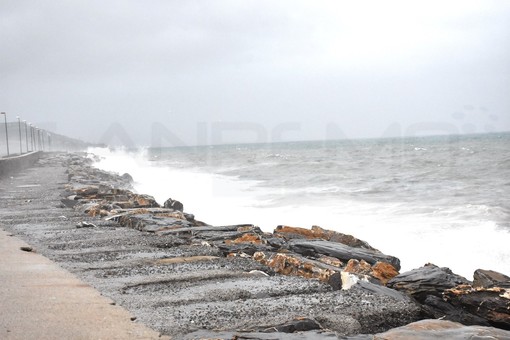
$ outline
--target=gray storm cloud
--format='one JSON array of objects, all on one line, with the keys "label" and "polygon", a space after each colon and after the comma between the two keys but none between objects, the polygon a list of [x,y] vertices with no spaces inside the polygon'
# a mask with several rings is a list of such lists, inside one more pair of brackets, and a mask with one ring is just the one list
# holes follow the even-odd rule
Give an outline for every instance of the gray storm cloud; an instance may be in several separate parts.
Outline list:
[{"label": "gray storm cloud", "polygon": [[393,136],[421,134],[510,131],[510,3],[503,1],[459,1],[416,3],[401,1],[376,2],[300,1],[108,1],[1,1],[0,6],[0,42],[2,49],[0,64],[0,101],[2,110],[58,132],[94,142],[148,145],[206,144],[210,143]]}]

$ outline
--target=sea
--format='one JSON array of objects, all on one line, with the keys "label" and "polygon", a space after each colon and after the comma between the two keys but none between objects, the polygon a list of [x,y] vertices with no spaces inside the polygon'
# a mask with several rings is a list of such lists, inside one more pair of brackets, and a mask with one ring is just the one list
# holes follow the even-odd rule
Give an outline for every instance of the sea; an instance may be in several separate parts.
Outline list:
[{"label": "sea", "polygon": [[510,276],[510,133],[399,138],[295,142],[160,148],[141,148],[137,150],[90,148],[89,153],[99,156],[95,167],[121,174],[128,172],[134,179],[136,192],[153,195],[161,205],[168,197],[181,201],[186,212],[193,213],[197,219],[213,225],[253,224],[270,233],[279,225],[309,228],[314,225],[352,235],[366,241],[386,254],[396,256],[401,260],[402,272],[431,263],[451,270],[471,280],[476,268],[495,270]]}]

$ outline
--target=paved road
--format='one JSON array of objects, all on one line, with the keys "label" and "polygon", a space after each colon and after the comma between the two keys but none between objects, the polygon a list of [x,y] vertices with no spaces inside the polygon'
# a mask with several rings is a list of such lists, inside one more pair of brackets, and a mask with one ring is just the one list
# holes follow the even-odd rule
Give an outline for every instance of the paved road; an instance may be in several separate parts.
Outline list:
[{"label": "paved road", "polygon": [[24,251],[19,248],[30,245],[0,229],[0,294],[1,298],[0,317],[0,338],[5,339],[158,339],[159,334],[141,324],[131,321],[131,315],[123,308],[113,305],[111,300],[100,295],[100,293],[48,259],[36,253]]}]

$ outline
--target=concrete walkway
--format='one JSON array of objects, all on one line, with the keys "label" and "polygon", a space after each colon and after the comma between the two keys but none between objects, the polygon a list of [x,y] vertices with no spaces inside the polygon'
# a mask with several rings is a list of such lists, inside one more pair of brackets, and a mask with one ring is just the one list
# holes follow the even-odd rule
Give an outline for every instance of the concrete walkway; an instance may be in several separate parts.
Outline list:
[{"label": "concrete walkway", "polygon": [[28,247],[28,244],[0,229],[0,339],[161,339],[158,333],[132,320],[130,314],[123,308],[113,305],[111,300],[100,295],[97,291],[51,261],[35,252],[22,251],[19,247]]}]

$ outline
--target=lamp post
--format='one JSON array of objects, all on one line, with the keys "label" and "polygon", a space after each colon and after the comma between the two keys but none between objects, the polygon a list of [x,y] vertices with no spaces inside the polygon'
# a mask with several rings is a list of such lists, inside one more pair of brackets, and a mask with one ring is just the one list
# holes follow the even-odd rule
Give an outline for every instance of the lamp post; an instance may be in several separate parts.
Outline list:
[{"label": "lamp post", "polygon": [[19,116],[16,117],[18,121],[19,135],[20,152],[20,154],[21,156],[23,152],[22,151],[22,138],[21,125],[21,121]]},{"label": "lamp post", "polygon": [[33,134],[33,126],[30,122],[29,124],[30,128],[31,145],[31,150],[34,151],[35,151],[34,143]]},{"label": "lamp post", "polygon": [[38,151],[38,148],[36,134],[36,127],[32,125],[32,133],[34,146],[34,150]]},{"label": "lamp post", "polygon": [[8,157],[10,153],[9,154],[9,149],[8,132],[7,123],[6,114],[5,112],[1,112],[0,114],[4,115],[5,128],[6,138],[7,154]]},{"label": "lamp post", "polygon": [[40,130],[40,137],[41,141],[42,151],[44,151],[45,147],[44,136],[45,132],[44,130]]},{"label": "lamp post", "polygon": [[39,149],[40,151],[44,151],[44,147],[42,143],[42,135],[41,131],[42,132],[40,128],[37,128],[37,136],[39,145]]},{"label": "lamp post", "polygon": [[25,120],[23,120],[23,121],[25,128],[26,145],[27,153],[29,152],[28,135],[27,121]]},{"label": "lamp post", "polygon": [[39,130],[38,127],[34,127],[34,136],[36,148],[39,152],[40,150],[40,142],[38,138],[39,134],[38,133]]},{"label": "lamp post", "polygon": [[42,148],[40,138],[40,130],[37,126],[36,129],[36,136],[35,134],[36,138],[39,152],[40,151],[42,151]]}]

